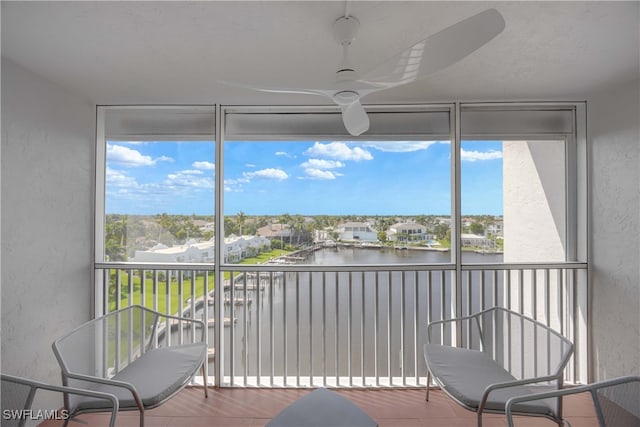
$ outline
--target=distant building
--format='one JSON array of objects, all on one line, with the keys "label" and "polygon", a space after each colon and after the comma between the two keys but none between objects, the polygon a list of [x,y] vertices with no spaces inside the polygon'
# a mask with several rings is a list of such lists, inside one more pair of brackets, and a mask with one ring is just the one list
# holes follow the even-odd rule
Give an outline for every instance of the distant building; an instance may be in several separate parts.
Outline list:
[{"label": "distant building", "polygon": [[169,263],[188,262],[198,263],[213,262],[215,253],[214,247],[215,243],[213,240],[202,242],[198,242],[191,240],[182,245],[173,246],[169,247],[163,244],[159,244],[147,250],[136,250],[132,261],[139,262],[165,262]]},{"label": "distant building", "polygon": [[[207,263],[214,262],[215,248],[215,241],[214,239],[202,242],[198,242],[191,240],[182,245],[178,245],[169,247],[163,244],[159,244],[147,250],[136,250],[132,261],[139,262],[155,262],[178,263],[182,262],[203,263]],[[232,235],[224,239],[224,262],[237,262],[248,257],[254,256],[263,251],[270,249],[270,240],[259,236],[238,236]]]},{"label": "distant building", "polygon": [[493,223],[488,225],[485,231],[485,234],[488,235],[499,236],[503,236],[503,221],[496,221]]},{"label": "distant building", "polygon": [[288,224],[276,223],[272,223],[263,227],[262,227],[257,230],[257,235],[263,237],[270,239],[274,239],[283,240],[290,242],[291,240],[292,232],[291,228]]},{"label": "distant building", "polygon": [[373,229],[369,223],[355,222],[348,222],[337,227],[337,231],[340,240],[345,241],[378,242],[378,234],[377,230]]},{"label": "distant building", "polygon": [[387,238],[391,241],[413,243],[432,243],[435,239],[434,235],[430,234],[426,226],[424,225],[413,222],[400,222],[402,223],[397,223],[390,226],[387,232]]},{"label": "distant building", "polygon": [[484,236],[473,234],[469,234],[461,233],[461,242],[462,246],[468,246],[483,247],[492,244],[488,238]]},{"label": "distant building", "polygon": [[332,240],[332,234],[331,234],[333,230],[332,228],[324,228],[326,229],[318,230],[314,230],[313,235],[313,239],[314,243],[320,243],[325,242],[329,240]]}]

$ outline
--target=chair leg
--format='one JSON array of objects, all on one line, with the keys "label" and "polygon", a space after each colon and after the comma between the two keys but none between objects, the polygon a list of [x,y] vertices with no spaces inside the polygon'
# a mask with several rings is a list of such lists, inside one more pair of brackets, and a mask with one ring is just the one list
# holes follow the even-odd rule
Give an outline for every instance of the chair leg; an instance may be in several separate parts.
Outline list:
[{"label": "chair leg", "polygon": [[203,363],[202,368],[203,382],[203,386],[204,390],[205,398],[208,398],[208,379],[205,375],[205,367]]},{"label": "chair leg", "polygon": [[430,389],[431,375],[429,370],[427,370],[427,376],[426,393],[426,401],[429,401],[429,393]]}]

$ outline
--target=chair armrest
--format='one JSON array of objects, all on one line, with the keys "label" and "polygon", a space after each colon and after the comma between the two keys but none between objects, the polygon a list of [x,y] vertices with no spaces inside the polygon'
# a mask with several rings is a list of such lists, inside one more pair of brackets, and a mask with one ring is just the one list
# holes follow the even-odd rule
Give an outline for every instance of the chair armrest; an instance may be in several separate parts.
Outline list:
[{"label": "chair armrest", "polygon": [[528,395],[512,397],[506,403],[505,411],[509,427],[514,427],[513,420],[513,405],[527,401],[532,401],[564,396],[571,394],[575,394],[591,390],[587,386],[577,387],[547,392],[537,393]]},{"label": "chair armrest", "polygon": [[38,389],[67,394],[72,394],[106,400],[110,401],[112,407],[109,425],[111,427],[115,427],[115,422],[119,407],[118,399],[114,395],[107,393],[76,388],[67,386],[58,386],[31,380],[6,374],[1,374],[2,382],[6,381],[31,387],[32,393],[36,392],[32,390]]},{"label": "chair armrest", "polygon": [[587,392],[591,393],[593,398],[595,399],[594,394],[600,389],[611,387],[631,382],[640,382],[640,376],[624,376],[626,377],[621,377],[580,386],[545,392],[513,397],[508,400],[505,407],[505,412],[509,427],[514,427],[513,418],[513,406],[518,403],[559,397]]},{"label": "chair armrest", "polygon": [[483,394],[478,410],[479,413],[482,413],[488,399],[490,393],[495,390],[507,388],[514,387],[548,381],[557,380],[559,376],[555,375],[553,376],[538,377],[499,383],[495,383],[487,386]]},{"label": "chair armrest", "polygon": [[143,310],[153,314],[157,317],[156,324],[159,324],[167,319],[182,322],[190,323],[196,326],[200,326],[202,331],[200,341],[203,342],[206,340],[206,330],[205,325],[203,321],[192,318],[176,316],[163,313],[144,307],[140,306]]},{"label": "chair armrest", "polygon": [[143,408],[143,404],[141,399],[134,385],[130,383],[122,381],[109,379],[81,374],[77,374],[69,372],[64,374],[64,378],[66,379],[70,378],[83,381],[94,383],[102,384],[110,386],[124,388],[129,390],[138,407],[142,412]]}]

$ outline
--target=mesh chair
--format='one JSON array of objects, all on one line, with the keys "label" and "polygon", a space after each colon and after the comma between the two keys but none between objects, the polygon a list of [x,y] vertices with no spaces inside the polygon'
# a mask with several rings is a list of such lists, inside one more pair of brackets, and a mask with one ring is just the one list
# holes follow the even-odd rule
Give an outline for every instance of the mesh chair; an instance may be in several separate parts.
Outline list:
[{"label": "mesh chair", "polygon": [[[116,396],[121,410],[138,410],[140,414],[140,426],[144,426],[144,410],[159,406],[187,385],[201,367],[203,372],[207,356],[206,329],[203,322],[195,319],[166,315],[135,304],[85,323],[53,343],[53,349],[62,371],[62,379],[64,385],[110,393]],[[74,397],[66,396],[65,407],[72,414],[87,412],[99,412],[105,409],[104,402],[84,397]],[[207,382],[205,377],[203,387],[207,398]]]},{"label": "mesh chair", "polygon": [[[105,408],[110,407],[111,411],[109,426],[114,427],[118,408],[118,402],[115,396],[109,394],[68,387],[51,385],[40,382],[0,373],[1,383],[2,419],[1,427],[22,427],[32,418],[43,419],[44,415],[39,411],[33,412],[32,407],[37,391],[41,390],[58,393],[65,396],[69,395],[73,395],[91,398],[103,402]],[[48,416],[53,416],[66,418],[70,415],[65,412],[51,411],[47,411]]]},{"label": "mesh chair", "polygon": [[[429,385],[432,379],[448,395],[464,408],[477,412],[477,426],[482,426],[482,416],[484,412],[504,413],[507,400],[514,396],[531,394],[537,391],[556,390],[562,388],[564,369],[573,352],[573,344],[563,336],[544,324],[516,312],[499,307],[495,307],[469,316],[432,322],[427,326],[427,343],[424,347],[424,356],[428,368],[426,401],[429,397]],[[517,405],[512,409],[520,414],[547,417],[559,424],[562,417],[562,400],[558,399]],[[453,344],[453,335],[459,337],[460,347]]]},{"label": "mesh chair", "polygon": [[[640,427],[640,376],[627,376],[582,386],[549,392],[532,394],[533,395],[513,397],[507,402],[506,411],[509,427],[514,427],[513,414],[515,405],[551,398],[560,398],[567,395],[590,392],[600,427]],[[562,421],[570,425],[567,420]]]}]

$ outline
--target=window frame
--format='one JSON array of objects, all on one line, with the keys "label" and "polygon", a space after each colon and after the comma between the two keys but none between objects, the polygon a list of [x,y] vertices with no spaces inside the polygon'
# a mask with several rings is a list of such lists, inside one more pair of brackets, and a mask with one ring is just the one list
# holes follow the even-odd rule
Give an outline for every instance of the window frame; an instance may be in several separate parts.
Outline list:
[{"label": "window frame", "polygon": [[[461,169],[460,148],[463,138],[503,140],[510,138],[548,139],[561,138],[566,140],[566,199],[567,262],[589,262],[588,163],[588,150],[586,136],[586,102],[453,102],[447,103],[404,105],[368,105],[364,107],[372,114],[383,114],[445,112],[449,114],[449,135],[437,134],[443,139],[448,138],[451,142],[451,258],[449,266],[455,266],[459,284],[462,268],[461,243],[460,239],[462,227],[460,173]],[[105,264],[104,237],[105,218],[106,166],[105,112],[113,109],[128,110],[145,109],[202,110],[211,113],[214,126],[215,163],[214,192],[215,236],[224,236],[224,142],[228,114],[284,114],[288,113],[334,115],[339,118],[339,109],[334,106],[242,106],[213,104],[215,105],[97,106],[96,132],[95,173],[94,250],[93,259],[95,264]],[[572,118],[571,131],[563,133],[503,134],[496,132],[477,135],[462,133],[462,115],[464,111],[524,112],[569,112]],[[312,134],[316,137],[333,138],[344,137],[355,141],[359,140],[388,139],[389,135],[374,135],[366,134],[355,138],[345,134],[339,135],[334,132],[328,135]],[[215,244],[215,263],[216,277],[220,277],[220,268],[225,265],[221,239],[217,238]],[[426,139],[432,136],[408,132],[398,138]],[[94,297],[96,308],[103,306],[103,301],[99,301],[101,293],[96,290]],[[277,136],[283,140],[300,136]],[[96,274],[96,285],[102,279]]]}]

